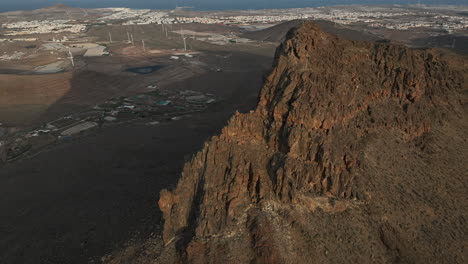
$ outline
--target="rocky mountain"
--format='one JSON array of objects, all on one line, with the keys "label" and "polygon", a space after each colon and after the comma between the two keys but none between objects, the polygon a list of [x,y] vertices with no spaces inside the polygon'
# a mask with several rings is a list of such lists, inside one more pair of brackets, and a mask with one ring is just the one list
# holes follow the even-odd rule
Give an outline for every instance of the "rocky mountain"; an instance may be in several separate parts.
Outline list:
[{"label": "rocky mountain", "polygon": [[182,177],[174,190],[161,192],[159,205],[164,214],[164,239],[166,251],[174,251],[175,261],[189,263],[467,263],[468,229],[468,205],[467,194],[468,164],[467,73],[465,60],[449,61],[433,50],[414,50],[396,44],[361,42],[345,39],[322,31],[316,24],[307,23],[290,32],[277,50],[273,69],[265,81],[256,110],[246,114],[237,113],[219,135],[212,138],[184,169]]}]

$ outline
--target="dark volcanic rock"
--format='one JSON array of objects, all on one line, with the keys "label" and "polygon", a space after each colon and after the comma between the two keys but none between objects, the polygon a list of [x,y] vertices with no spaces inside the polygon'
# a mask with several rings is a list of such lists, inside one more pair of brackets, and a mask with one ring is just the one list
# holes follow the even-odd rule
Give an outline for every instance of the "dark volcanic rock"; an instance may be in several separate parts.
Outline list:
[{"label": "dark volcanic rock", "polygon": [[416,263],[466,263],[468,204],[466,199],[468,166],[466,161],[468,146],[466,135],[468,124],[463,104],[467,102],[466,71],[449,66],[435,51],[415,50],[394,44],[354,42],[321,31],[315,24],[308,23],[289,33],[285,42],[278,48],[273,70],[267,79],[256,110],[248,114],[236,114],[218,137],[213,137],[184,169],[182,177],[175,191],[162,191],[159,205],[164,214],[164,239],[168,249],[177,250],[178,261],[194,263],[381,263],[393,262]]}]

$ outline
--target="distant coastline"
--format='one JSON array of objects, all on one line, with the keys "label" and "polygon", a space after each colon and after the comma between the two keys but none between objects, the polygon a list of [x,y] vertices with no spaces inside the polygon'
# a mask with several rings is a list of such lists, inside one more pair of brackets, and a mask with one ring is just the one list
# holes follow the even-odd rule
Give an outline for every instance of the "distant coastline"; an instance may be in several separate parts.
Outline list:
[{"label": "distant coastline", "polygon": [[440,5],[468,5],[466,0],[365,0],[292,0],[288,1],[276,0],[240,0],[232,1],[228,0],[224,1],[206,0],[165,0],[156,2],[148,0],[104,0],[100,1],[82,0],[47,0],[43,1],[29,0],[3,0],[0,4],[0,12],[31,10],[48,7],[59,3],[67,5],[71,7],[86,8],[100,8],[123,7],[139,9],[174,9],[179,6],[191,6],[196,11],[248,10],[269,9],[303,8],[324,6],[357,4],[358,5],[382,5],[399,4],[406,5],[411,4]]}]

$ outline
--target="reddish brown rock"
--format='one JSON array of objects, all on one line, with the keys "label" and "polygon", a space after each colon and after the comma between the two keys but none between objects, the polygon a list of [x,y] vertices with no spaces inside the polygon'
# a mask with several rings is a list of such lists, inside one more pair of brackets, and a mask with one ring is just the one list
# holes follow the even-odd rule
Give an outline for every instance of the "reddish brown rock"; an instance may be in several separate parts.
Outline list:
[{"label": "reddish brown rock", "polygon": [[179,261],[193,263],[380,263],[394,262],[415,263],[467,263],[467,198],[467,151],[466,69],[451,66],[434,50],[412,50],[396,44],[356,42],[325,33],[310,22],[288,33],[287,40],[278,48],[273,69],[261,92],[257,109],[249,114],[235,114],[219,136],[213,137],[185,168],[176,190],[162,192],[159,205],[164,214],[164,239],[167,246],[175,246]]}]

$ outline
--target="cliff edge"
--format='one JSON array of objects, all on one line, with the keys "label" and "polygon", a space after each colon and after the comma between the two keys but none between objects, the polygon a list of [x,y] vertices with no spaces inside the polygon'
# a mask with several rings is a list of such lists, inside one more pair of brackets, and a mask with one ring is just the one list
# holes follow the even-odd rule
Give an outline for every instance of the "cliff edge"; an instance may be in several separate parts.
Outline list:
[{"label": "cliff edge", "polygon": [[219,136],[214,136],[183,170],[183,174],[175,190],[162,192],[159,205],[164,215],[164,240],[167,248],[176,251],[177,261],[197,263],[467,263],[467,233],[468,205],[467,198],[468,147],[467,90],[465,61],[453,66],[434,50],[414,50],[396,44],[358,42],[342,39],[322,31],[314,23],[306,23],[290,32],[277,50],[273,70],[265,81],[256,110],[246,114],[235,114]]}]

